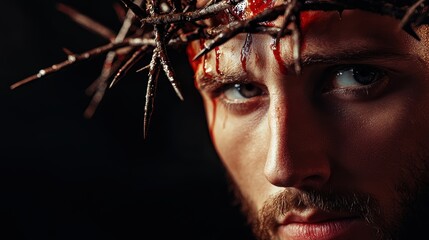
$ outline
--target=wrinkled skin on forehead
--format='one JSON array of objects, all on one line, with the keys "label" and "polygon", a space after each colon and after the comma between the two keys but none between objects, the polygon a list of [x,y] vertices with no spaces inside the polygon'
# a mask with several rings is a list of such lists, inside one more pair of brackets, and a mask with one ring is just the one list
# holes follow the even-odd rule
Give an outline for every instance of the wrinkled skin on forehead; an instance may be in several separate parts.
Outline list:
[{"label": "wrinkled skin on forehead", "polygon": [[[429,224],[427,218],[428,185],[429,109],[428,34],[426,26],[417,29],[422,41],[416,40],[398,28],[398,20],[358,10],[347,10],[341,16],[336,12],[310,12],[301,14],[303,31],[302,50],[303,72],[297,76],[293,70],[292,41],[287,35],[276,46],[271,36],[259,34],[240,34],[192,64],[195,72],[196,84],[204,100],[209,129],[213,143],[228,172],[258,237],[265,239],[401,239],[423,231]],[[190,59],[203,47],[204,41],[195,41],[187,48]],[[272,23],[280,26],[281,18]],[[247,8],[244,14],[252,14]]]}]

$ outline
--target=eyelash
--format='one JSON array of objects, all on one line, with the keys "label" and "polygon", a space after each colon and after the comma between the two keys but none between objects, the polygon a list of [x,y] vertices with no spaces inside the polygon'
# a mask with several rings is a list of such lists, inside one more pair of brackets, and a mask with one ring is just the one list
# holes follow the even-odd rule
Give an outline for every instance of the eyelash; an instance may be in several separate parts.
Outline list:
[{"label": "eyelash", "polygon": [[[331,67],[326,70],[318,89],[320,89],[320,94],[323,96],[335,96],[339,98],[351,100],[356,99],[364,98],[368,98],[376,96],[390,80],[389,71],[381,67],[363,64],[350,64],[348,65],[344,65]],[[364,84],[360,83],[362,85],[355,87],[335,88],[332,86],[335,79],[336,78],[335,73],[341,72],[352,71],[350,70],[361,69],[375,73],[375,77],[378,78],[373,82],[368,84]]]},{"label": "eyelash", "polygon": [[[268,95],[266,89],[258,84],[246,81],[244,82],[235,82],[221,85],[214,89],[211,93],[211,97],[217,99],[225,108],[229,112],[240,114],[245,114],[251,112],[261,104],[260,100]],[[249,98],[245,100],[240,101],[240,100],[236,101],[228,99],[224,94],[229,89],[233,88],[237,84],[245,85],[247,84],[251,84],[261,89],[261,94],[255,97]]]}]

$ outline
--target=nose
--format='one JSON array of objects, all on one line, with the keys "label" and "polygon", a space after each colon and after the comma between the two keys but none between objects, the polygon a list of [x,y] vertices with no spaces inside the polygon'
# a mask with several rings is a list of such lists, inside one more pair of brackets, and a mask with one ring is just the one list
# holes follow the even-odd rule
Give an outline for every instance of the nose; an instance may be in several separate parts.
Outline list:
[{"label": "nose", "polygon": [[325,126],[323,125],[322,115],[315,105],[310,99],[306,99],[303,95],[293,94],[288,97],[280,97],[270,100],[269,117],[270,140],[264,173],[268,181],[272,184],[281,187],[311,188],[320,189],[329,181],[331,174],[331,164],[326,150],[328,144]]}]

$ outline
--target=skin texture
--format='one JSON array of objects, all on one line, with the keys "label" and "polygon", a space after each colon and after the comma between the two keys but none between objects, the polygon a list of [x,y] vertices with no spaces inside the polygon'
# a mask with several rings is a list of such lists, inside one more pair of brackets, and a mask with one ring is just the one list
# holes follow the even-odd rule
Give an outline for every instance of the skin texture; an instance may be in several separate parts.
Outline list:
[{"label": "skin texture", "polygon": [[[429,127],[428,35],[425,26],[417,31],[423,40],[419,42],[397,27],[399,22],[389,17],[355,10],[343,12],[341,18],[337,12],[310,13],[303,17],[303,72],[299,76],[294,73],[291,38],[285,36],[277,46],[270,36],[253,34],[245,45],[246,34],[239,35],[193,64],[197,86],[204,100],[209,130],[215,147],[226,168],[256,235],[262,239],[407,239],[425,229],[429,224],[424,216],[429,212],[425,203],[428,199]],[[190,57],[201,49],[201,42],[196,41],[189,48]],[[355,80],[371,75],[371,82],[363,84]]]}]

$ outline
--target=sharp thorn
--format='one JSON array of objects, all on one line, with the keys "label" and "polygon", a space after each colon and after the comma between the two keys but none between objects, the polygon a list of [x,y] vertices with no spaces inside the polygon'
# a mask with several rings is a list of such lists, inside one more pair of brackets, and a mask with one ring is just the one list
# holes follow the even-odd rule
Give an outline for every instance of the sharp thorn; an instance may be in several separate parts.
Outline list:
[{"label": "sharp thorn", "polygon": [[203,49],[197,54],[196,55],[192,60],[194,61],[198,59],[202,56],[206,54],[209,50],[208,48],[204,47],[204,49]]}]

